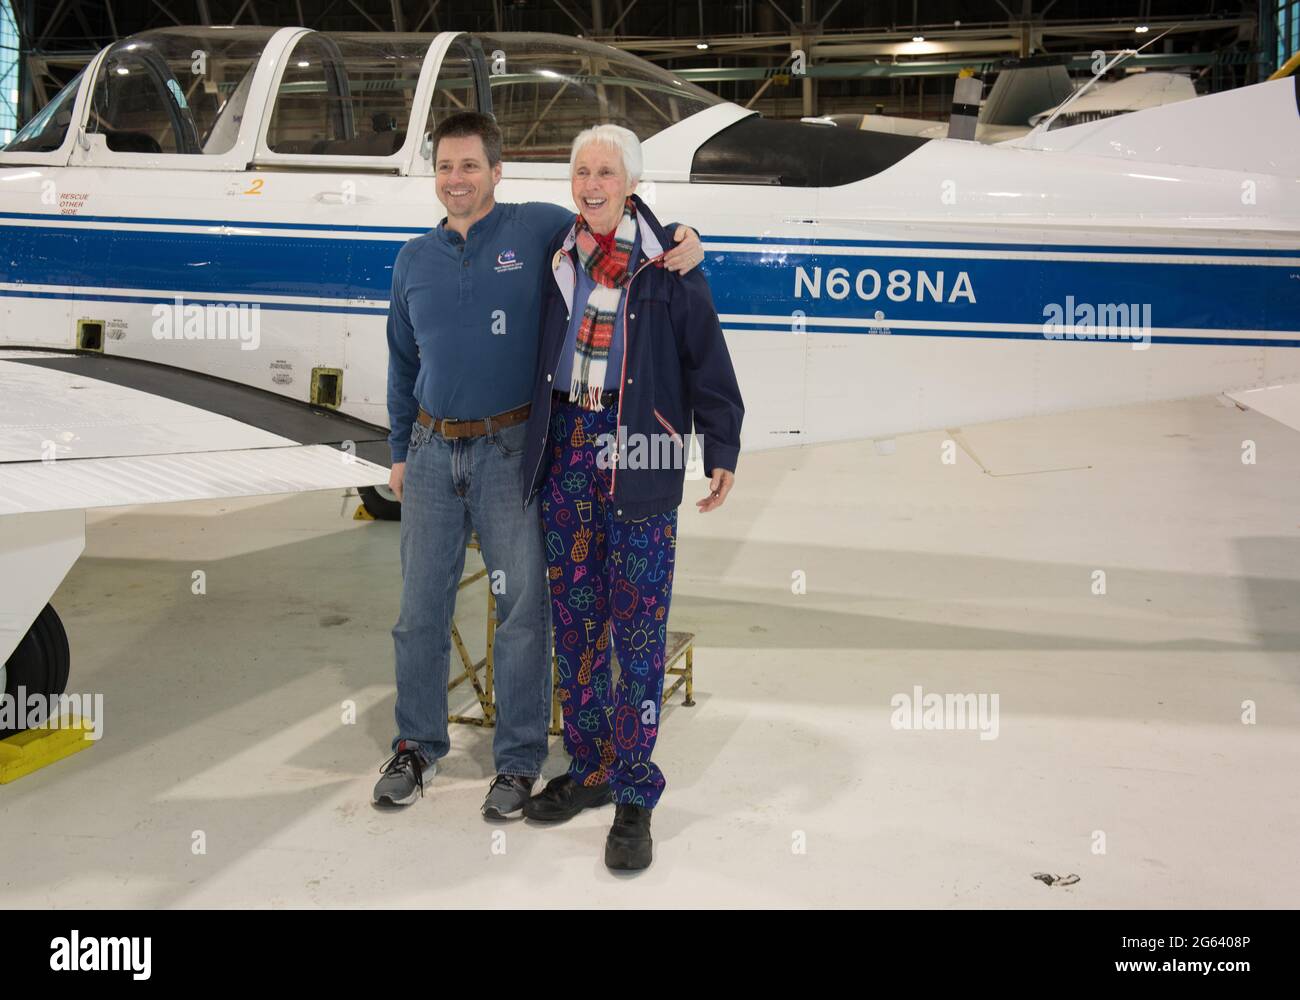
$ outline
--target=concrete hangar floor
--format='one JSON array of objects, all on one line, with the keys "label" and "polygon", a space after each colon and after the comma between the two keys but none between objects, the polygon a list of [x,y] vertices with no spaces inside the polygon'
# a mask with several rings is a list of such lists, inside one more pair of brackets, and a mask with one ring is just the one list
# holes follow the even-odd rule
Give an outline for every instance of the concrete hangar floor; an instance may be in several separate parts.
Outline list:
[{"label": "concrete hangar floor", "polygon": [[[356,500],[340,493],[91,512],[86,553],[54,597],[73,644],[72,690],[105,693],[104,737],[97,746],[0,789],[0,901],[7,907],[485,905],[1289,907],[1300,892],[1294,833],[1300,822],[1300,476],[1300,436],[1262,416],[1203,399],[971,427],[965,439],[992,476],[964,453],[942,464],[943,433],[901,438],[890,457],[861,442],[747,455],[727,508],[703,517],[684,503],[672,627],[697,632],[695,707],[669,707],[656,752],[669,784],[655,819],[656,863],[631,881],[607,873],[600,856],[612,810],[593,810],[558,828],[486,824],[477,812],[491,774],[490,730],[453,726],[454,747],[422,800],[400,813],[374,810],[368,797],[391,738],[393,687],[390,629],[398,603],[397,525],[353,521]],[[904,728],[915,716],[898,700],[936,692],[997,694],[996,739],[975,728]],[[467,589],[457,618],[469,644],[482,643],[483,599]],[[1242,439],[1257,442],[1258,464],[1241,465]],[[191,595],[191,573],[206,570],[207,595]],[[545,776],[564,768],[557,737]],[[357,703],[356,724],[341,724],[344,701]],[[1078,875],[1053,886],[1033,875]]]}]

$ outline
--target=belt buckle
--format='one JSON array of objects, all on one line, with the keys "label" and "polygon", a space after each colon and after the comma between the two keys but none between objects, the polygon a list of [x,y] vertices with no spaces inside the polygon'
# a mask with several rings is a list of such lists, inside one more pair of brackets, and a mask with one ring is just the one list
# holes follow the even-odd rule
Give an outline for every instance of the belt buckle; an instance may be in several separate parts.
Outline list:
[{"label": "belt buckle", "polygon": [[453,425],[458,422],[456,418],[442,418],[441,421],[442,426],[441,433],[444,438],[448,436],[447,433],[448,425]]}]

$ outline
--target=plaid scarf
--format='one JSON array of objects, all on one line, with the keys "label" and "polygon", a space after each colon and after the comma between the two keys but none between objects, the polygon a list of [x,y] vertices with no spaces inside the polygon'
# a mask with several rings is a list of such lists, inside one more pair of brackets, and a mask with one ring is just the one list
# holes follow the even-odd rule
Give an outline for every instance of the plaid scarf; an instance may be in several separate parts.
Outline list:
[{"label": "plaid scarf", "polygon": [[585,219],[579,214],[576,225],[576,246],[579,264],[596,286],[589,295],[576,339],[569,398],[587,410],[602,410],[600,397],[604,386],[607,360],[614,332],[616,316],[623,290],[630,280],[631,254],[636,233],[636,220],[634,204],[630,196],[625,203],[623,217],[616,229],[612,254],[601,247]]}]

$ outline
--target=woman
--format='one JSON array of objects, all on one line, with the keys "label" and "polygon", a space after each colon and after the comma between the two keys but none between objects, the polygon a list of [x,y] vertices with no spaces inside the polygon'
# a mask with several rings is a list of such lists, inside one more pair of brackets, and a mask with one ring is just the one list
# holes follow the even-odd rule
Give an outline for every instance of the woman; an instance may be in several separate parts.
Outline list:
[{"label": "woman", "polygon": [[[636,135],[616,125],[600,125],[579,134],[570,153],[572,194],[579,216],[548,248],[553,271],[543,293],[541,349],[524,465],[525,505],[540,490],[552,596],[552,615],[569,772],[553,780],[524,807],[527,818],[556,822],[613,799],[616,816],[606,843],[605,860],[610,869],[636,870],[651,864],[650,817],[666,782],[650,758],[658,729],[676,536],[676,510],[682,500],[685,460],[683,434],[695,425],[712,491],[696,504],[704,513],[722,506],[733,484],[744,408],[707,282],[698,271],[676,276],[656,266],[671,241],[642,200],[634,195],[643,163]],[[610,638],[621,668],[617,686],[610,681]]]}]

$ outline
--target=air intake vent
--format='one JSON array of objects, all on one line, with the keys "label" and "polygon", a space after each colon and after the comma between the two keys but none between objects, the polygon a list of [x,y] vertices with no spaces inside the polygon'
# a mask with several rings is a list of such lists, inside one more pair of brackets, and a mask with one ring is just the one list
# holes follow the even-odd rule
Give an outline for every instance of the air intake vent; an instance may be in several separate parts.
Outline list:
[{"label": "air intake vent", "polygon": [[332,408],[336,408],[341,404],[342,396],[341,386],[343,374],[342,370],[335,368],[313,368],[311,379],[311,404]]},{"label": "air intake vent", "polygon": [[77,321],[77,346],[78,350],[103,352],[105,322],[101,320],[82,319]]}]

